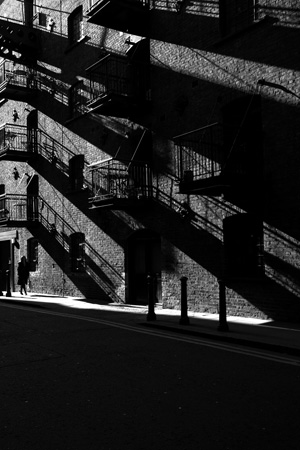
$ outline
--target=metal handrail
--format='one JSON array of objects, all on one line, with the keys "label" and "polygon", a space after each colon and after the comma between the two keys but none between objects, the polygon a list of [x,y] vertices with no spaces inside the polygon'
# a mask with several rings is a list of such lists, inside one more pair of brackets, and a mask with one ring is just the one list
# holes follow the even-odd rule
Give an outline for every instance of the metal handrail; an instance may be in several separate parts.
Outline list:
[{"label": "metal handrail", "polygon": [[39,212],[38,207],[39,205],[38,196],[32,196],[16,194],[0,194],[0,222],[13,221],[39,221]]},{"label": "metal handrail", "polygon": [[26,126],[19,125],[15,124],[7,123],[0,126],[0,153],[9,151],[24,152],[24,153],[37,151],[36,143],[36,137],[34,133],[30,133]]},{"label": "metal handrail", "polygon": [[0,64],[0,84],[4,83],[15,86],[21,87],[25,87],[29,89],[37,89],[36,71],[24,65],[8,60],[3,60]]},{"label": "metal handrail", "polygon": [[197,132],[209,129],[216,126],[217,125],[219,125],[219,122],[214,122],[214,123],[198,128],[182,134],[174,136],[173,139],[174,141],[178,139],[180,139],[186,136],[191,135],[192,135]]},{"label": "metal handrail", "polygon": [[194,180],[213,177],[221,174],[224,156],[222,150],[222,139],[220,135],[221,127],[218,122],[202,127],[201,127],[186,133],[179,135],[174,138],[175,152],[176,175],[180,180],[184,180],[188,176]]},{"label": "metal handrail", "polygon": [[176,177],[182,181],[194,181],[224,175],[225,172],[240,175],[244,174],[244,169],[243,164],[238,154],[242,154],[245,143],[239,141],[235,138],[232,143],[230,151],[226,148],[224,134],[227,130],[234,136],[238,136],[241,128],[234,126],[227,125],[225,126],[217,122],[185,133],[184,133],[173,138],[175,150]]},{"label": "metal handrail", "polygon": [[135,161],[122,161],[114,159],[109,159],[99,163],[90,169],[92,177],[92,195],[89,200],[103,200],[109,198],[121,198],[126,199],[152,196],[152,172],[147,163]]}]

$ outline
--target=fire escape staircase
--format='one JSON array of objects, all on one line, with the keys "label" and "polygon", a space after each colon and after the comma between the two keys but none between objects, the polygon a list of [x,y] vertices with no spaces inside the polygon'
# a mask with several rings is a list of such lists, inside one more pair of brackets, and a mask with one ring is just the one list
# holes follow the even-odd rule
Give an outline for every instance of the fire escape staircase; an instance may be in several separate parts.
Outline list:
[{"label": "fire escape staircase", "polygon": [[[64,196],[65,195],[85,190],[88,186],[89,181],[84,179],[83,173],[88,164],[84,160],[84,155],[79,155],[74,153],[50,136],[43,130],[36,128],[31,129],[24,126],[13,124],[3,124],[0,128],[0,161],[10,161],[27,163],[35,170],[43,171],[43,176],[47,179],[50,184],[55,184],[55,181],[60,180],[56,189],[63,189]],[[18,173],[16,180],[20,177]]]},{"label": "fire escape staircase", "polygon": [[8,227],[26,227],[34,225],[36,226],[39,222],[39,200],[38,196],[34,196],[15,194],[7,194],[5,193],[0,195],[0,226]]},{"label": "fire escape staircase", "polygon": [[[27,227],[34,236],[43,241],[45,247],[55,260],[61,261],[63,257],[70,256],[71,252],[71,248],[72,236],[78,234],[78,228],[74,229],[70,224],[69,216],[61,216],[55,209],[51,207],[43,197],[39,196],[31,197],[26,195],[4,194],[0,194],[0,227]],[[112,280],[116,279],[118,283],[123,282],[123,278],[95,249],[95,245],[84,240],[80,246],[81,247],[80,254],[76,254],[76,266],[83,272],[87,273],[91,280],[101,287],[103,292],[115,301],[121,301],[114,290]]]},{"label": "fire escape staircase", "polygon": [[[0,99],[11,99],[29,103],[33,102],[38,94],[43,93],[49,97],[54,98],[65,104],[67,104],[69,100],[69,88],[67,84],[40,71],[35,64],[28,65],[6,59],[0,62]],[[84,112],[88,112],[86,108]]]},{"label": "fire escape staircase", "polygon": [[218,123],[214,123],[175,137],[174,137],[176,168],[176,176],[179,180],[179,192],[183,194],[196,194],[212,196],[218,196],[227,192],[228,189],[236,189],[245,176],[247,171],[245,164],[244,146],[238,142],[233,142],[229,148],[224,145],[224,127]]},{"label": "fire escape staircase", "polygon": [[35,70],[30,68],[25,65],[8,60],[3,60],[0,64],[0,98],[6,98],[14,100],[18,100],[26,102],[30,100],[36,93],[38,88],[37,76]]},{"label": "fire escape staircase", "polygon": [[136,156],[144,142],[148,131],[145,129],[130,160],[125,160],[114,158],[108,158],[92,164],[89,166],[91,179],[91,187],[92,193],[89,199],[90,209],[99,208],[122,209],[139,207],[146,204],[153,197],[152,174],[151,166],[148,161],[137,160]]},{"label": "fire escape staircase", "polygon": [[31,130],[27,129],[27,127],[9,123],[0,126],[0,161],[3,160],[21,162],[28,162],[36,158],[38,153],[38,149],[37,130]]},{"label": "fire escape staircase", "polygon": [[126,55],[119,55],[108,53],[104,54],[101,59],[86,69],[87,75],[89,82],[90,99],[87,103],[88,110],[91,112],[109,116],[122,117],[128,117],[148,110],[150,98],[149,61],[149,40],[143,39],[136,43],[129,43],[129,47]]},{"label": "fire escape staircase", "polygon": [[145,36],[147,34],[149,18],[150,0],[90,0],[90,6],[87,12],[88,20],[89,22],[106,27],[141,36]]},{"label": "fire escape staircase", "polygon": [[[151,135],[148,130],[144,130],[138,137],[133,153],[129,150],[132,155],[128,160],[119,160],[115,157],[89,165],[84,160],[84,156],[73,153],[50,136],[45,131],[38,129],[28,129],[27,127],[13,124],[4,124],[0,129],[0,161],[26,162],[33,167],[42,167],[49,172],[44,174],[51,184],[53,183],[51,176],[57,171],[64,177],[65,195],[77,194],[81,191],[85,193],[90,208],[103,207],[110,207],[119,209],[136,206],[140,206],[152,197],[152,172],[149,162],[149,156],[151,152]],[[7,194],[2,197],[2,209],[1,221],[2,225],[12,220],[25,224],[30,219],[30,214],[26,213],[27,203],[26,196],[21,200],[16,196]],[[141,161],[135,158],[141,154]],[[40,165],[40,157],[45,163]],[[56,174],[54,179],[59,179]],[[9,214],[4,212],[9,210]]]}]

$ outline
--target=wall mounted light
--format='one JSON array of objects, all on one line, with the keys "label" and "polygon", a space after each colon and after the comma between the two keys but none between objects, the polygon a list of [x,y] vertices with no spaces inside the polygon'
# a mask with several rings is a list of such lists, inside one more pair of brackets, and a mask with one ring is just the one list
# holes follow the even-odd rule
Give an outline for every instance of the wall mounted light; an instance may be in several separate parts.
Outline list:
[{"label": "wall mounted light", "polygon": [[53,32],[54,31],[55,23],[53,19],[54,18],[49,17],[48,22],[48,23],[47,27],[50,32]]},{"label": "wall mounted light", "polygon": [[19,121],[19,116],[17,111],[15,108],[13,111],[13,120],[15,123],[18,119]]},{"label": "wall mounted light", "polygon": [[19,173],[16,167],[13,169],[13,175],[15,180],[18,180],[20,177]]},{"label": "wall mounted light", "polygon": [[15,239],[14,237],[14,240],[13,245],[18,249],[20,249],[20,244],[17,236]]}]

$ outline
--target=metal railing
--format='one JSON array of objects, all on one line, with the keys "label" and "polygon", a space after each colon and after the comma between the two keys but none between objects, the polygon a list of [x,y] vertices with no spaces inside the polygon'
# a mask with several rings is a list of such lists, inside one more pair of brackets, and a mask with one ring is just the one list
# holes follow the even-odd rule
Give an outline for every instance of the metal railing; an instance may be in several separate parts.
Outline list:
[{"label": "metal railing", "polygon": [[182,181],[188,177],[191,179],[196,180],[213,177],[221,174],[223,163],[224,165],[224,156],[222,150],[222,129],[218,123],[209,125],[178,136],[174,137],[175,151],[176,177]]},{"label": "metal railing", "polygon": [[133,74],[133,68],[125,58],[118,57],[118,56],[107,55],[87,70],[89,74],[90,82],[90,88],[91,102],[103,96],[111,94],[117,94],[130,97],[134,95]]},{"label": "metal railing", "polygon": [[175,163],[176,167],[175,176],[182,181],[195,181],[207,179],[222,175],[233,176],[241,176],[245,174],[247,169],[245,165],[247,150],[247,144],[245,137],[239,138],[240,128],[231,126],[224,126],[218,123],[214,123],[181,135],[174,137],[175,153]]},{"label": "metal railing", "polygon": [[[94,243],[84,240],[83,244],[82,255],[83,260],[82,263],[85,270],[89,277],[99,285],[103,291],[115,301],[119,302],[121,301],[115,290],[115,284],[118,285],[124,281],[118,270],[109,263],[95,248]],[[71,236],[75,233],[79,231],[76,223],[76,228],[72,227],[71,223],[70,216],[64,217],[63,213],[59,214],[55,209],[51,207],[43,197],[39,197],[40,207],[39,219],[42,226],[49,232],[49,236],[56,240],[67,253],[70,253],[71,248]]]},{"label": "metal railing", "polygon": [[[88,90],[90,98],[90,103],[94,101],[110,95],[115,95],[129,98],[133,100],[142,101],[146,101],[149,85],[149,70],[147,70],[147,63],[137,62],[132,64],[125,56],[107,54],[98,62],[86,69],[88,76],[90,85]],[[85,97],[87,94],[85,91]]]},{"label": "metal railing", "polygon": [[61,144],[60,142],[48,135],[44,130],[38,129],[38,151],[40,155],[52,164],[56,166],[60,171],[66,175],[69,175],[69,160],[76,155],[66,147]]},{"label": "metal railing", "polygon": [[15,194],[0,194],[0,222],[15,221],[39,221],[39,200],[37,196],[31,196]]},{"label": "metal railing", "polygon": [[60,169],[65,174],[69,175],[69,160],[76,155],[71,151],[49,135],[44,130],[38,129],[30,129],[25,126],[7,123],[0,126],[0,155],[5,153],[20,152],[35,154],[37,153]]},{"label": "metal railing", "polygon": [[90,169],[92,178],[92,196],[89,201],[101,201],[109,198],[114,199],[119,199],[150,198],[152,195],[152,172],[149,166],[145,162],[125,161],[120,161],[113,159],[105,161]]},{"label": "metal railing", "polygon": [[19,125],[11,124],[7,123],[0,126],[0,154],[7,152],[22,152],[26,153],[31,152],[37,152],[37,138],[36,133],[32,130],[27,129],[27,127]]},{"label": "metal railing", "polygon": [[0,85],[5,84],[9,86],[19,87],[31,89],[37,89],[37,82],[36,71],[24,65],[7,60],[3,60],[0,65]]}]

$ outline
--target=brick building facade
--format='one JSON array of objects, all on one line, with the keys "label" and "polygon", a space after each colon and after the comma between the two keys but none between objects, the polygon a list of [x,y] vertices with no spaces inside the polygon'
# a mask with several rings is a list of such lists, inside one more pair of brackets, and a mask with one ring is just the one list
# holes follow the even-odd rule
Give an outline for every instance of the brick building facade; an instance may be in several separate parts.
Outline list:
[{"label": "brick building facade", "polygon": [[300,9],[296,1],[217,0],[208,2],[128,0],[118,2],[45,0],[37,5],[28,0],[4,0],[0,6],[1,81],[0,94],[1,196],[0,261],[2,272],[2,290],[6,290],[5,270],[10,267],[11,289],[17,290],[16,266],[21,256],[26,254],[30,263],[30,289],[35,292],[86,297],[90,299],[132,303],[147,303],[149,275],[156,298],[165,307],[180,307],[181,277],[187,277],[189,310],[217,313],[219,305],[219,279],[225,280],[228,314],[290,320],[300,319],[299,246],[299,127],[300,71],[299,44]]}]

